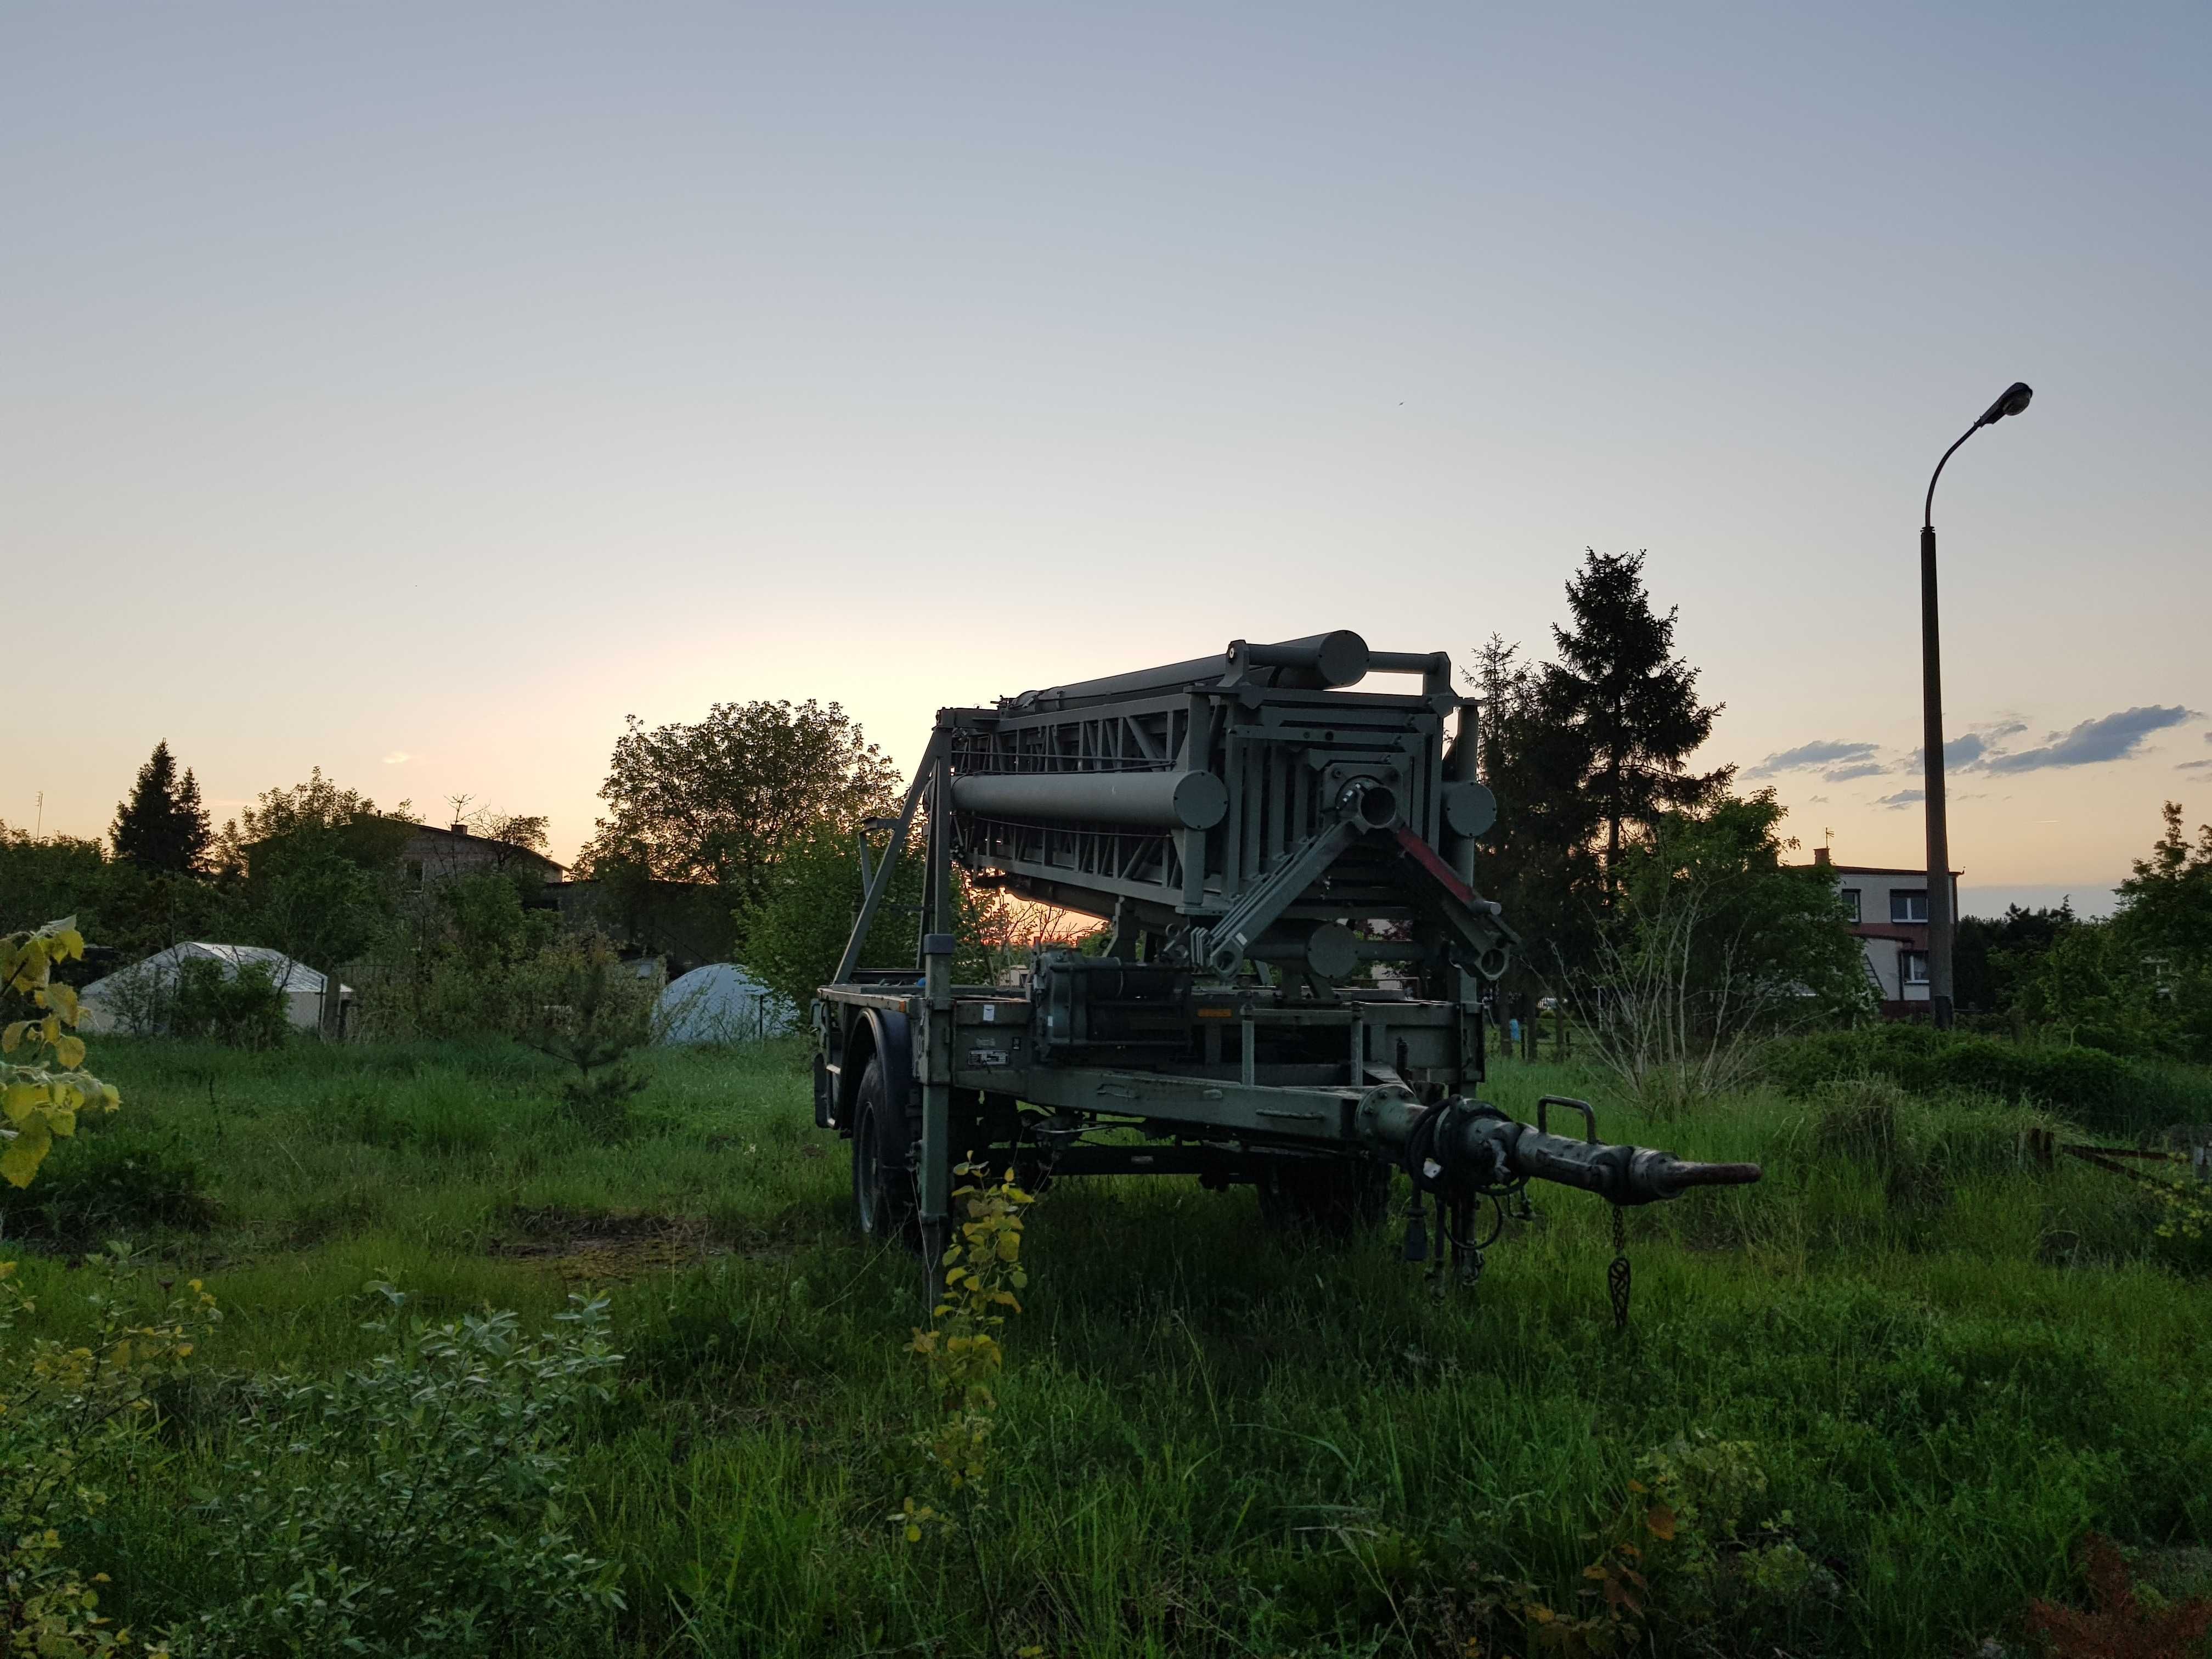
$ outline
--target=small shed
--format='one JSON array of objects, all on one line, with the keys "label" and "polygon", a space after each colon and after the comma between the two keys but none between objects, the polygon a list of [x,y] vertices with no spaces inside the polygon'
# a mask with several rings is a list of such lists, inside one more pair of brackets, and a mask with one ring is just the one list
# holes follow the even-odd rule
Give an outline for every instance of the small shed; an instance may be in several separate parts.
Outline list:
[{"label": "small shed", "polygon": [[[220,964],[226,979],[246,966],[261,966],[284,995],[288,1023],[300,1030],[314,1030],[321,1022],[327,983],[325,975],[272,948],[209,942],[187,942],[173,946],[86,985],[80,993],[81,1029],[87,1033],[150,1035],[165,1030],[184,962],[210,959]],[[338,992],[342,1005],[353,1000],[353,988],[340,983]]]},{"label": "small shed", "polygon": [[755,979],[739,965],[724,963],[702,966],[673,980],[662,990],[656,1004],[653,1024],[654,1041],[667,1044],[722,1044],[752,1042],[791,1031],[798,1023],[798,1012],[788,999]]}]

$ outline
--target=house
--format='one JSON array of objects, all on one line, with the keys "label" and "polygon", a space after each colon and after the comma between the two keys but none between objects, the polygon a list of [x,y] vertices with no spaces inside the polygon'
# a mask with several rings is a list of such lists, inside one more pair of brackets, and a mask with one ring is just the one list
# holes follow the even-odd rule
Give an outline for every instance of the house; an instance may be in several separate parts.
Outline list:
[{"label": "house", "polygon": [[[559,884],[566,874],[565,867],[544,854],[518,844],[472,834],[464,822],[441,827],[379,816],[359,816],[334,827],[340,854],[368,869],[396,868],[405,892],[420,894],[465,876],[505,872],[531,876],[542,884]],[[244,848],[250,869],[263,849],[283,842],[283,836],[254,841]]]},{"label": "house", "polygon": [[629,872],[609,879],[587,878],[548,884],[539,902],[558,912],[564,927],[597,932],[614,939],[625,952],[661,957],[672,976],[682,975],[704,964],[728,961],[733,944],[734,923],[729,895],[714,884],[645,878]]},{"label": "house", "polygon": [[[1814,848],[1814,867],[1833,871],[1847,916],[1849,931],[1861,941],[1866,971],[1886,1018],[1913,1018],[1929,1012],[1929,896],[1926,870],[1833,864],[1828,848]],[[1950,872],[1954,917],[1957,915],[1957,871]]]},{"label": "house", "polygon": [[399,853],[398,867],[408,891],[422,892],[461,877],[494,873],[527,874],[549,885],[562,881],[566,868],[544,854],[516,844],[471,834],[466,823],[456,822],[449,827],[419,824],[405,826],[411,831]]}]

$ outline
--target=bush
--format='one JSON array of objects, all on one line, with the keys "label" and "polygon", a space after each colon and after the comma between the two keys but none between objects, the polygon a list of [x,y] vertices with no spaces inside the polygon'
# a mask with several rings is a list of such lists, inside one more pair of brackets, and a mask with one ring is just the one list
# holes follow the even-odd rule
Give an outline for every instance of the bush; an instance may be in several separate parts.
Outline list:
[{"label": "bush", "polygon": [[281,1043],[289,1029],[286,993],[264,963],[247,963],[228,970],[223,963],[198,957],[179,963],[169,1024],[173,1035],[214,1039],[232,1047],[265,1049]]},{"label": "bush", "polygon": [[[562,1649],[591,1618],[620,1607],[616,1565],[587,1558],[574,1547],[563,1510],[574,1429],[589,1404],[608,1395],[607,1304],[574,1297],[558,1329],[526,1340],[513,1313],[493,1313],[432,1328],[395,1318],[377,1327],[394,1340],[391,1350],[333,1381],[277,1381],[263,1386],[237,1429],[219,1489],[201,1505],[205,1571],[224,1603],[170,1632],[176,1653],[240,1658],[307,1653],[407,1656]],[[396,1313],[405,1299],[389,1285],[377,1285]]]},{"label": "bush", "polygon": [[91,1321],[90,1340],[71,1343],[48,1337],[19,1338],[13,1328],[38,1309],[11,1262],[0,1263],[0,1654],[35,1654],[53,1658],[137,1651],[128,1631],[116,1629],[99,1613],[100,1575],[87,1575],[69,1559],[108,1500],[101,1482],[119,1471],[135,1480],[130,1455],[149,1435],[154,1386],[175,1376],[220,1314],[198,1279],[149,1322],[133,1314],[133,1264],[127,1249],[119,1247],[88,1260],[83,1302]]},{"label": "bush", "polygon": [[648,1042],[656,990],[602,938],[590,937],[555,939],[517,972],[514,1036],[524,1044],[575,1066],[578,1076],[562,1089],[562,1114],[597,1139],[608,1142],[623,1139],[631,1127],[630,1102],[647,1085],[617,1063]]},{"label": "bush", "polygon": [[1815,1107],[1811,1139],[1821,1158],[1852,1161],[1881,1175],[1889,1204],[1896,1210],[1935,1210],[1948,1201],[1954,1184],[1965,1178],[2017,1169],[2031,1156],[2029,1134],[2048,1121],[2032,1108],[1978,1099],[1939,1103],[1914,1096],[1889,1078],[1869,1076],[1823,1082],[1810,1091]]},{"label": "bush", "polygon": [[202,1169],[196,1160],[174,1146],[148,1139],[143,1134],[79,1135],[46,1164],[42,1179],[29,1189],[0,1188],[0,1229],[11,1237],[29,1237],[71,1252],[86,1250],[111,1237],[137,1236],[158,1227],[198,1231],[212,1224],[216,1208],[204,1190]]},{"label": "bush", "polygon": [[2094,1048],[2030,1047],[1986,1036],[1937,1031],[1926,1025],[1898,1023],[1774,1041],[1764,1051],[1761,1067],[1771,1080],[1800,1096],[1813,1094],[1823,1083],[1860,1078],[1884,1078],[1916,1096],[1978,1091],[2007,1102],[2045,1105],[2086,1126],[2128,1133],[2212,1115],[2212,1085],[2193,1082],[2168,1068],[2130,1060]]}]

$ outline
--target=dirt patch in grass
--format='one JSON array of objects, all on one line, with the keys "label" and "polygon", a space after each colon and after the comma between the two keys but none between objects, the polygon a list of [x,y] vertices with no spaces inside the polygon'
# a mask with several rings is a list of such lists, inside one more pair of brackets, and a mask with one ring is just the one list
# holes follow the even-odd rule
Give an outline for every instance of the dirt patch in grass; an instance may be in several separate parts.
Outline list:
[{"label": "dirt patch in grass", "polygon": [[493,1243],[489,1252],[495,1256],[544,1262],[567,1279],[602,1283],[628,1280],[650,1272],[679,1270],[729,1253],[728,1247],[713,1241],[704,1219],[642,1211],[583,1212],[556,1206],[510,1211],[506,1219],[508,1236]]}]

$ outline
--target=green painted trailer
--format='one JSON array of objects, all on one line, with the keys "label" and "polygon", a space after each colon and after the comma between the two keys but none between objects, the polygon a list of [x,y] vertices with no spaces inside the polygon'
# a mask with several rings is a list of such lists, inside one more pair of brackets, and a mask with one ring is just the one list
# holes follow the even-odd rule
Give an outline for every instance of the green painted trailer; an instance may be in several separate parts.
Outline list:
[{"label": "green painted trailer", "polygon": [[[945,1244],[956,1164],[982,1158],[1032,1184],[1101,1174],[1194,1176],[1209,1188],[1256,1187],[1264,1215],[1283,1226],[1340,1232],[1378,1223],[1401,1172],[1411,1194],[1407,1254],[1475,1278],[1506,1209],[1537,1179],[1580,1188],[1623,1207],[1759,1178],[1757,1165],[1701,1164],[1600,1139],[1586,1103],[1547,1099],[1529,1124],[1483,1103],[1488,992],[1520,944],[1495,904],[1474,890],[1476,847],[1497,813],[1475,767],[1479,709],[1455,691],[1446,654],[1372,652],[1357,634],[1340,630],[1276,644],[1231,643],[1221,654],[1003,698],[992,708],[944,708],[866,891],[839,971],[816,999],[815,1121],[851,1140],[854,1218],[866,1236],[908,1241],[934,1262]],[[1014,985],[959,985],[952,979],[954,872],[1024,900],[1091,914],[1108,923],[1103,952],[1044,950]],[[926,873],[912,968],[859,969],[900,859],[920,854]]]}]

